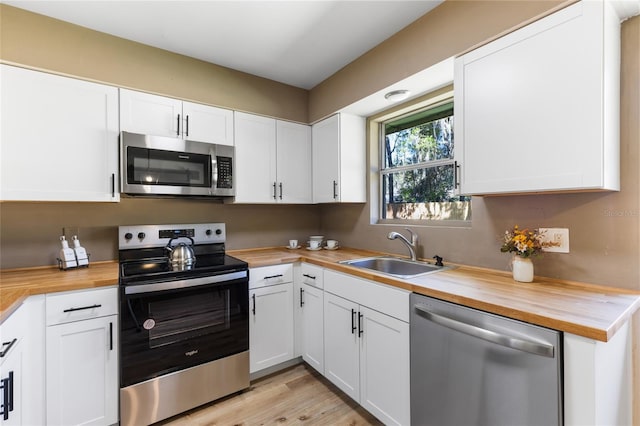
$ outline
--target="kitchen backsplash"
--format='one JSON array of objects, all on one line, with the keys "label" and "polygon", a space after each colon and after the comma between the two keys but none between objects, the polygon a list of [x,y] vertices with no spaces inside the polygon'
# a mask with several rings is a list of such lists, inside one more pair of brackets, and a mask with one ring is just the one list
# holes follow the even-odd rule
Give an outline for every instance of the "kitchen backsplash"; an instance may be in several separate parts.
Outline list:
[{"label": "kitchen backsplash", "polygon": [[205,200],[124,198],[118,203],[40,203],[6,202],[0,204],[0,269],[50,265],[55,265],[60,246],[59,238],[65,228],[77,229],[79,238],[89,254],[91,261],[117,260],[117,227],[121,225],[141,224],[225,222],[227,227],[227,249],[238,249],[256,247],[285,246],[290,238],[301,239],[319,232],[319,208],[311,205],[226,205]]}]

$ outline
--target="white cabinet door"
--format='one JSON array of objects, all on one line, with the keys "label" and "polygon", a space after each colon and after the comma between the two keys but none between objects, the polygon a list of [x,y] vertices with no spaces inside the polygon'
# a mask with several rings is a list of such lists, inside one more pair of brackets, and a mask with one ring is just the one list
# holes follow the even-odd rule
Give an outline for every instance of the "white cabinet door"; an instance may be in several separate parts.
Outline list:
[{"label": "white cabinet door", "polygon": [[410,353],[409,324],[360,305],[360,312],[362,316],[362,332],[360,359],[360,404],[384,423],[389,424],[406,425],[410,424]]},{"label": "white cabinet door", "polygon": [[124,89],[120,89],[120,124],[121,130],[140,134],[173,137],[194,141],[227,145],[233,145],[233,111],[229,110],[167,97]]},{"label": "white cabinet door", "polygon": [[118,90],[114,87],[24,69],[0,64],[1,97],[0,200],[56,201],[119,201],[119,193],[116,188],[118,177]]},{"label": "white cabinet door", "polygon": [[365,119],[358,116],[340,113],[312,125],[313,198],[315,203],[340,202],[366,202],[366,136]]},{"label": "white cabinet door", "polygon": [[182,101],[176,99],[155,95],[124,89],[120,89],[120,126],[121,130],[140,134],[171,137],[180,137],[182,133]]},{"label": "white cabinet door", "polygon": [[276,129],[277,141],[277,170],[278,202],[289,203],[312,203],[311,132],[310,126],[278,120]]},{"label": "white cabinet door", "polygon": [[44,393],[44,359],[45,355],[44,338],[44,296],[31,296],[24,301],[21,306],[0,324],[0,377],[2,388],[0,392],[0,401],[4,401],[5,392],[12,403],[6,414],[8,418],[4,420],[5,407],[0,408],[0,425],[34,425],[45,424]]},{"label": "white cabinet door", "polygon": [[324,330],[325,334],[324,351],[324,359],[325,377],[328,379],[349,396],[356,401],[360,401],[359,341],[357,324],[358,320],[358,305],[350,301],[326,292],[324,298]]},{"label": "white cabinet door", "polygon": [[312,144],[313,152],[312,156],[313,162],[313,198],[315,203],[322,203],[339,201],[339,196],[338,187],[340,179],[339,168],[340,170],[340,153],[339,149],[340,139],[340,116],[336,114],[312,126]]},{"label": "white cabinet door", "polygon": [[608,189],[619,190],[619,22],[609,2],[584,1],[577,3],[457,58],[455,64],[455,134],[456,158],[461,166],[461,193],[466,194],[480,194]]},{"label": "white cabinet door", "polygon": [[119,374],[117,360],[118,356],[118,320],[116,315],[62,324],[48,327],[46,333],[47,357],[46,367],[47,409],[47,425],[109,425],[118,422],[118,406]]},{"label": "white cabinet door", "polygon": [[25,354],[23,348],[22,336],[9,348],[3,343],[3,350],[8,349],[2,358],[2,362],[0,365],[0,399],[1,403],[0,416],[0,423],[2,426],[17,425],[22,425],[26,408],[25,399],[31,397],[24,390],[23,384],[24,382],[23,376],[27,368],[24,361]]},{"label": "white cabinet door", "polygon": [[236,156],[236,191],[235,202],[242,203],[308,203],[312,202],[311,191],[311,147],[309,126],[281,121],[251,114],[235,112],[234,117]]},{"label": "white cabinet door", "polygon": [[233,111],[201,104],[187,102],[183,102],[182,112],[184,117],[183,128],[183,138],[191,141],[195,141],[233,146],[234,142]]},{"label": "white cabinet door", "polygon": [[254,289],[249,291],[250,324],[250,372],[252,373],[288,360],[292,359],[294,350],[293,339],[293,282]]},{"label": "white cabinet door", "polygon": [[235,201],[241,203],[275,203],[277,198],[276,175],[276,120],[246,113],[235,112],[234,116],[236,168],[235,173],[236,194]]},{"label": "white cabinet door", "polygon": [[302,284],[300,288],[300,320],[301,324],[300,337],[302,341],[301,348],[301,353],[304,360],[311,366],[322,374],[324,374],[324,314],[323,316],[324,305],[323,301],[324,291],[307,284]]}]

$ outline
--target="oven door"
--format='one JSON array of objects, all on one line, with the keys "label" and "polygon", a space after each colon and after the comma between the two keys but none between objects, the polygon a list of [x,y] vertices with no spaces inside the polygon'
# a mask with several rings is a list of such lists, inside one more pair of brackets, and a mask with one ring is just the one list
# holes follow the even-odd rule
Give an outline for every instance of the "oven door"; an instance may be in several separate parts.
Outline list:
[{"label": "oven door", "polygon": [[[249,350],[248,299],[248,280],[246,271],[209,277],[121,287],[121,359],[121,388],[166,374]],[[226,275],[232,280],[222,280]]]}]

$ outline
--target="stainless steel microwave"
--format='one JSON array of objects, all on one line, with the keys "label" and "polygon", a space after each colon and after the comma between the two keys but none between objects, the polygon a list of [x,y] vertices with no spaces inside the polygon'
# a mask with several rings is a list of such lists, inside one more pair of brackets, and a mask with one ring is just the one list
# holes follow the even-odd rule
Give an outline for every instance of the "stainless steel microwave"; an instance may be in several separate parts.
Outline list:
[{"label": "stainless steel microwave", "polygon": [[234,146],[196,142],[175,138],[145,135],[126,132],[122,132],[120,140],[121,178],[121,193],[137,195],[201,196],[212,197],[235,196],[235,191],[233,175],[234,165]]}]

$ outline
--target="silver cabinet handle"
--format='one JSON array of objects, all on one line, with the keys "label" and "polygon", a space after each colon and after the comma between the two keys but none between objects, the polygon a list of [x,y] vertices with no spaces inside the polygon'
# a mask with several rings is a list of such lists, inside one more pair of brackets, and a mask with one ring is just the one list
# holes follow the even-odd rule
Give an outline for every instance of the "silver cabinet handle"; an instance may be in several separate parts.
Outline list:
[{"label": "silver cabinet handle", "polygon": [[414,305],[414,307],[424,318],[437,324],[468,335],[493,343],[510,348],[526,352],[551,358],[554,358],[554,346],[526,340],[502,334],[460,321],[438,314],[433,313],[428,311],[420,305]]}]

